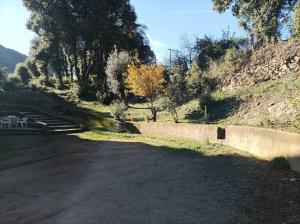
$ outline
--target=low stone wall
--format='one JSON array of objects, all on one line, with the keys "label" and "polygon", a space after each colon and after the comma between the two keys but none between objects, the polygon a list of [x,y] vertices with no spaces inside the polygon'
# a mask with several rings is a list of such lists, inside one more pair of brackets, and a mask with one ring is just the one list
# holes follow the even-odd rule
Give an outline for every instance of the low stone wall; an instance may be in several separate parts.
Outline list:
[{"label": "low stone wall", "polygon": [[286,157],[289,161],[293,169],[300,172],[300,135],[298,134],[285,132],[277,130],[260,128],[242,127],[235,126],[231,126],[226,128],[226,138],[223,143],[237,149],[244,150],[262,159],[267,160],[271,160],[277,157]]},{"label": "low stone wall", "polygon": [[238,126],[230,126],[225,129],[225,139],[218,139],[218,126],[187,124],[156,123],[144,123],[139,126],[140,133],[151,133],[162,134],[202,141],[209,140],[210,142],[219,143],[230,146],[237,149],[246,151],[264,160],[271,160],[277,157],[286,157],[289,161],[293,170],[300,172],[300,135],[298,134],[285,132],[271,129],[257,128]]},{"label": "low stone wall", "polygon": [[207,125],[185,124],[164,123],[158,122],[154,122],[156,123],[143,123],[139,125],[139,129],[142,134],[146,133],[150,133],[168,135],[178,137],[187,138],[195,140],[204,141],[208,140],[211,142],[216,142],[217,140],[217,126]]}]

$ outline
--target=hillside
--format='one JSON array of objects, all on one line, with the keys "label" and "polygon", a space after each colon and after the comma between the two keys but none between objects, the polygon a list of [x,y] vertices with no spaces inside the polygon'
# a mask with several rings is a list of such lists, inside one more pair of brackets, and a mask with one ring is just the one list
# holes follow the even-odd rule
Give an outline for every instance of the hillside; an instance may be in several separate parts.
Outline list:
[{"label": "hillside", "polygon": [[[210,102],[207,106],[208,114],[208,119],[205,121],[203,112],[199,107],[199,99],[192,99],[180,106],[177,110],[179,122],[206,123],[224,125],[242,125],[258,127],[265,127],[291,131],[300,133],[300,43],[299,39],[295,39],[288,42],[284,42],[274,45],[267,46],[253,53],[247,62],[239,70],[217,77],[219,81],[219,88],[212,93]],[[34,103],[36,105],[43,105],[43,102],[49,102],[49,96],[56,96],[51,101],[55,102],[60,111],[70,103],[80,108],[84,108],[90,111],[95,112],[104,117],[110,117],[111,106],[104,106],[97,102],[86,102],[78,99],[75,93],[69,90],[59,90],[49,87],[42,87],[40,92],[33,93],[39,95],[33,98],[41,100],[41,102],[33,102],[30,96],[24,101],[24,92],[20,93],[14,92],[18,105],[22,94],[22,102]],[[126,112],[126,116],[127,120],[137,122],[147,120],[151,115],[150,111],[146,103],[131,103],[129,108]],[[163,98],[154,103],[158,109],[158,121],[162,121],[173,122],[171,115],[162,105]],[[8,99],[10,103],[16,101],[6,96],[1,100]],[[40,97],[42,92],[47,98]],[[62,102],[57,102],[57,97]]]},{"label": "hillside", "polygon": [[10,73],[14,71],[16,64],[20,63],[18,62],[23,62],[27,57],[27,56],[16,51],[5,47],[1,45],[0,46],[0,67],[5,67],[7,68],[7,72]]}]

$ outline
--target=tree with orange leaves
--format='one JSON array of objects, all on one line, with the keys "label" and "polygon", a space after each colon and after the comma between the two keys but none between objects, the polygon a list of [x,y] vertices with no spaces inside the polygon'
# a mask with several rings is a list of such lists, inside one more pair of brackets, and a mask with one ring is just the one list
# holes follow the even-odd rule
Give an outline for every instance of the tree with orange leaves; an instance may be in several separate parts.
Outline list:
[{"label": "tree with orange leaves", "polygon": [[149,102],[148,106],[151,111],[153,121],[156,121],[156,115],[157,111],[154,105],[155,100],[159,97],[162,92],[164,85],[164,79],[163,74],[164,70],[164,66],[155,64],[151,65],[147,65],[143,64],[139,67],[132,64],[128,66],[128,72],[127,70],[128,75],[126,80],[126,84],[129,89],[133,94],[145,97]]}]

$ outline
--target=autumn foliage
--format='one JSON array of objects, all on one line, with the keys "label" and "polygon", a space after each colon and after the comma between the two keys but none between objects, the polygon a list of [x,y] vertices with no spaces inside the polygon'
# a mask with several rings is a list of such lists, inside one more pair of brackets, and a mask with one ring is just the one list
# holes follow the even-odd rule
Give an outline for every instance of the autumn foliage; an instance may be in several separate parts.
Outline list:
[{"label": "autumn foliage", "polygon": [[144,65],[144,64],[139,67],[132,64],[128,66],[128,72],[127,70],[128,76],[126,82],[127,87],[133,94],[145,97],[149,101],[150,105],[149,106],[151,110],[153,116],[153,120],[156,121],[156,110],[153,104],[155,100],[159,97],[163,90],[164,84],[164,76],[163,78],[164,67],[161,65],[152,64],[154,65]]}]

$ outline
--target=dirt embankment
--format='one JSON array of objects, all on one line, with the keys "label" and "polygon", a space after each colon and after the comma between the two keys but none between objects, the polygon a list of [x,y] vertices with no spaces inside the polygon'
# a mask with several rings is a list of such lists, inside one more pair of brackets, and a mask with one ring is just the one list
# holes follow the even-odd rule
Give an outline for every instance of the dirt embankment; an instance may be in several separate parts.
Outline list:
[{"label": "dirt embankment", "polygon": [[245,61],[241,67],[241,68],[231,73],[224,75],[221,80],[221,85],[223,90],[228,89],[233,89],[237,87],[252,86],[258,83],[270,80],[274,80],[279,79],[287,75],[300,72],[300,39],[293,39],[286,42],[281,42],[263,47],[252,54],[250,58]]}]

